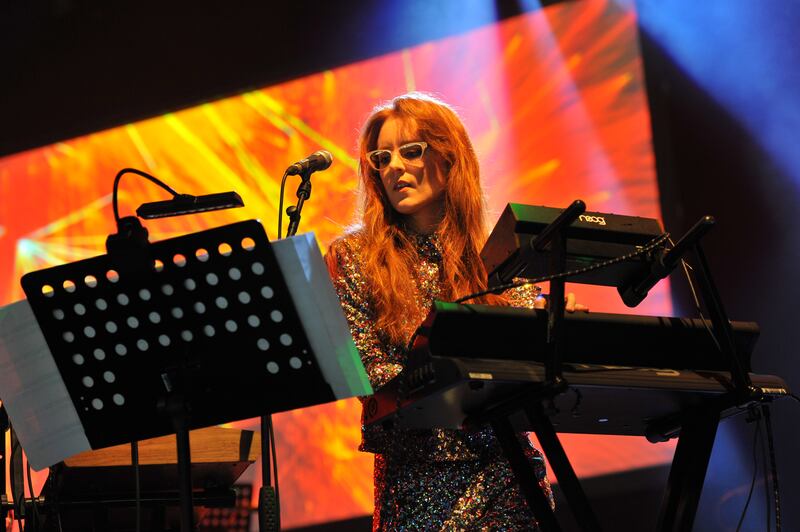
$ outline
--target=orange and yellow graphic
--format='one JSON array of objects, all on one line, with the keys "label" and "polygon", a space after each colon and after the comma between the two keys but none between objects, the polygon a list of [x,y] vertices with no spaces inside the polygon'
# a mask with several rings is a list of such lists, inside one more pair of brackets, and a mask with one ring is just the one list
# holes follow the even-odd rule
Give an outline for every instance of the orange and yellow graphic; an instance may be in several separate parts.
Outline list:
[{"label": "orange and yellow graphic", "polygon": [[[134,167],[155,175],[180,193],[203,194],[233,190],[243,197],[245,208],[144,222],[153,241],[250,218],[260,218],[271,238],[276,238],[279,180],[286,166],[321,148],[332,152],[335,161],[328,170],[313,174],[313,194],[304,207],[300,231],[314,231],[323,247],[353,222],[357,186],[355,154],[358,129],[375,104],[410,90],[430,91],[456,107],[467,125],[480,158],[490,209],[495,220],[507,202],[566,207],[574,198],[584,199],[589,210],[661,218],[634,12],[611,0],[558,4],[470,32],[252,92],[0,159],[0,305],[24,297],[18,280],[24,273],[105,253],[105,236],[116,231],[111,208],[111,184],[120,168]],[[356,451],[360,438],[358,401],[350,400],[277,415],[275,421],[280,469],[283,527],[288,527],[366,514],[372,511],[372,456]],[[672,458],[673,445],[652,445],[639,438],[567,435],[562,438],[579,474],[594,475],[662,463]],[[168,198],[168,194],[144,179],[127,174],[120,186],[120,215],[131,215],[142,202]],[[613,289],[570,286],[596,311],[628,312]],[[672,312],[667,286],[659,286],[635,312],[667,315]],[[288,178],[287,204],[294,204],[298,178]],[[235,426],[257,428],[257,422],[237,422]]]}]

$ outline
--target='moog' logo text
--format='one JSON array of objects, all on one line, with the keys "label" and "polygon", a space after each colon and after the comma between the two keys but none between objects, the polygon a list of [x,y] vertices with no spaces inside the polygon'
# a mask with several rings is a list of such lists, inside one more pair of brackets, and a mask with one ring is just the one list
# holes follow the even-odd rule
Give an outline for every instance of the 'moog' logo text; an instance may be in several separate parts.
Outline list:
[{"label": "'moog' logo text", "polygon": [[579,215],[579,220],[584,222],[595,223],[599,225],[605,226],[606,224],[605,218],[601,216]]}]

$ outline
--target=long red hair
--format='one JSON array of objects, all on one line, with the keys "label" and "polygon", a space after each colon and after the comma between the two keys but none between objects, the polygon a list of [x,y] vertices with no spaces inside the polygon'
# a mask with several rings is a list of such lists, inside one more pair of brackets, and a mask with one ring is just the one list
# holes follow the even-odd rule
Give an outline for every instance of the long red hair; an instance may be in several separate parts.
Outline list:
[{"label": "long red hair", "polygon": [[[406,217],[394,210],[388,199],[379,175],[367,162],[365,154],[375,149],[381,128],[389,117],[416,124],[419,140],[423,141],[445,161],[445,188],[443,198],[443,218],[436,231],[442,248],[442,265],[441,269],[442,299],[454,299],[486,288],[486,272],[478,254],[487,237],[485,221],[485,200],[481,186],[477,156],[463,124],[454,110],[447,104],[427,94],[415,92],[400,96],[376,108],[364,125],[359,141],[360,212],[361,268],[376,311],[377,328],[394,342],[405,343],[427,313],[428,308],[418,308],[416,301],[415,268],[420,262],[413,236],[409,235]],[[497,296],[486,296],[476,302],[500,304],[504,299]],[[331,259],[335,259],[338,250],[335,242],[330,251]]]}]

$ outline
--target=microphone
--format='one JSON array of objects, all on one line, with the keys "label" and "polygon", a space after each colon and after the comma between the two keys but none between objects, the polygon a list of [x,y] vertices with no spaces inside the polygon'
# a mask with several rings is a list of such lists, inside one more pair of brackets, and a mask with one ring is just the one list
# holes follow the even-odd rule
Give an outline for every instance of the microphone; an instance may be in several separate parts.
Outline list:
[{"label": "microphone", "polygon": [[665,253],[658,255],[652,263],[641,268],[639,272],[625,283],[617,288],[624,303],[629,307],[634,307],[641,303],[655,285],[670,274],[680,262],[684,254],[695,246],[699,241],[715,224],[714,218],[707,215],[700,219],[679,241],[674,247]]},{"label": "microphone", "polygon": [[327,169],[331,164],[333,160],[331,153],[325,150],[319,150],[304,159],[293,164],[286,171],[287,175],[309,174],[318,171]]}]

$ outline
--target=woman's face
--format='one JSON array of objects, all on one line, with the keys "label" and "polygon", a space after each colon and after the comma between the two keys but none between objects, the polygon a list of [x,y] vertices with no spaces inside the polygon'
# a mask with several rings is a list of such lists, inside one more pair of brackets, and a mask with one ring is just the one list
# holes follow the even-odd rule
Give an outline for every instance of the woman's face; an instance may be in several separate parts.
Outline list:
[{"label": "woman's face", "polygon": [[397,212],[408,217],[411,227],[418,232],[425,233],[432,232],[441,221],[443,214],[443,201],[445,184],[444,159],[428,147],[421,158],[415,159],[404,158],[398,148],[414,142],[420,142],[417,125],[413,119],[403,120],[389,117],[382,126],[378,136],[376,149],[391,151],[391,160],[379,172],[382,184],[391,205]]}]

